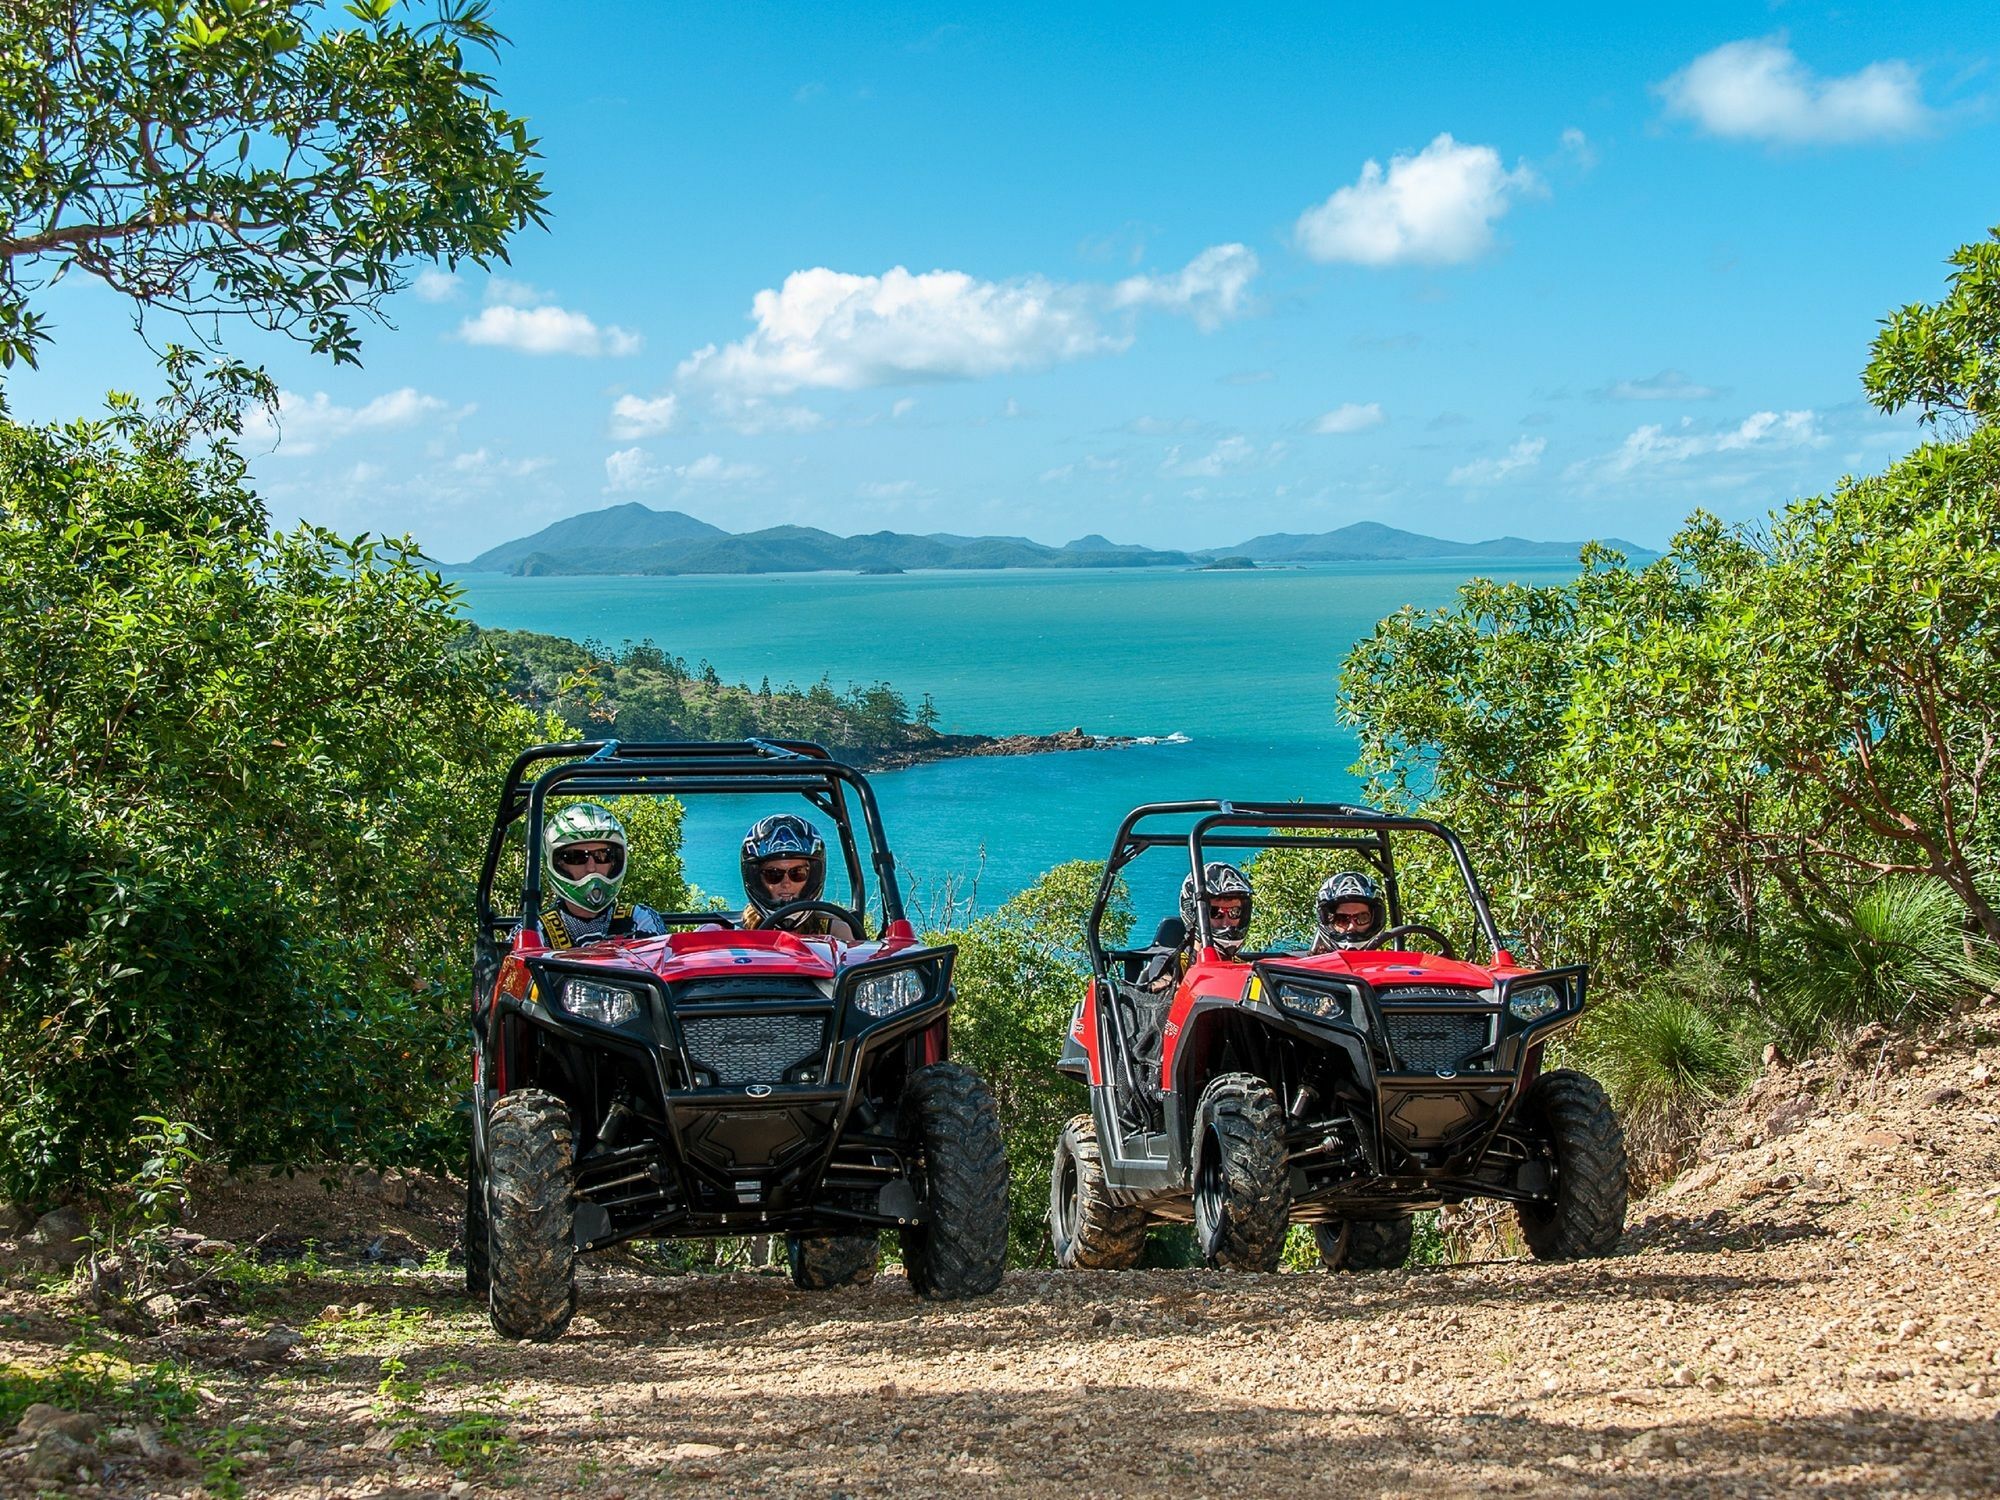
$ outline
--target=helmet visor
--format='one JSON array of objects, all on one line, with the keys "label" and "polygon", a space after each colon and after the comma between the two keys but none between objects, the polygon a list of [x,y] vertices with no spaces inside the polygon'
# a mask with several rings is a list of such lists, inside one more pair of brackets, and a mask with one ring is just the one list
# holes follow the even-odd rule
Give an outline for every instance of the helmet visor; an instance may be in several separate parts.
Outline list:
[{"label": "helmet visor", "polygon": [[594,873],[615,881],[623,874],[626,861],[625,849],[610,843],[579,844],[560,847],[553,852],[552,861],[565,875],[578,881]]}]

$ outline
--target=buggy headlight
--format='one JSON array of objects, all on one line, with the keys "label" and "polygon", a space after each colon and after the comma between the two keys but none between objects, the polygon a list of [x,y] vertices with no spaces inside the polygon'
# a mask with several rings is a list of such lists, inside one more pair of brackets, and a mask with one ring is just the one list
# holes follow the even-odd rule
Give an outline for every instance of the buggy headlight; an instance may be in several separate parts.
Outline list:
[{"label": "buggy headlight", "polygon": [[1347,999],[1343,994],[1281,983],[1276,988],[1277,1001],[1281,1007],[1322,1020],[1333,1021],[1344,1020],[1347,1015]]},{"label": "buggy headlight", "polygon": [[1555,1014],[1563,1008],[1564,1000],[1562,993],[1553,985],[1539,984],[1510,992],[1507,1004],[1508,1011],[1517,1021],[1534,1022]]},{"label": "buggy headlight", "polygon": [[580,1018],[605,1025],[618,1025],[637,1017],[641,1011],[641,996],[631,988],[571,977],[565,981],[560,996],[564,1010]]},{"label": "buggy headlight", "polygon": [[864,1014],[875,1019],[882,1019],[922,1003],[929,993],[925,972],[919,968],[909,967],[869,976],[856,982],[852,992],[853,1005]]}]

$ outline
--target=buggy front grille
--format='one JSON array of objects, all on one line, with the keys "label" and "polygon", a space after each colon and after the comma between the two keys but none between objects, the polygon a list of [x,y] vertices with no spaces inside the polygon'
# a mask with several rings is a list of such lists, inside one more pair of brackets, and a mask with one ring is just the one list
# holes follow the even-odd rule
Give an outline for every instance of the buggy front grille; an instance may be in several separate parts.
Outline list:
[{"label": "buggy front grille", "polygon": [[724,1016],[683,1016],[681,1025],[692,1065],[711,1074],[719,1085],[774,1084],[805,1079],[787,1079],[794,1069],[817,1062],[825,1050],[827,1021],[824,1014],[779,1013]]},{"label": "buggy front grille", "polygon": [[1494,1063],[1490,1055],[1469,1063],[1466,1059],[1492,1045],[1494,1018],[1491,1014],[1427,1011],[1400,1011],[1392,1008],[1392,996],[1382,996],[1383,1018],[1388,1037],[1402,1070],[1432,1072],[1442,1070],[1491,1071]]}]

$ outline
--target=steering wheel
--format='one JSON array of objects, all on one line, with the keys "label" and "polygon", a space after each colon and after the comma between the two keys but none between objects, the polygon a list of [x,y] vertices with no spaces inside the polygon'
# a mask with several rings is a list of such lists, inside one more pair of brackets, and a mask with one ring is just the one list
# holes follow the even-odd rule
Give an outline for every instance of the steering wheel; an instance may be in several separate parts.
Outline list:
[{"label": "steering wheel", "polygon": [[1368,951],[1379,950],[1392,940],[1414,934],[1427,936],[1437,941],[1436,955],[1455,960],[1456,955],[1449,938],[1437,928],[1426,923],[1416,922],[1401,924],[1384,929],[1359,947],[1358,951]]},{"label": "steering wheel", "polygon": [[853,931],[856,942],[865,938],[865,926],[861,913],[826,901],[814,899],[798,899],[775,907],[764,913],[760,925],[767,928],[781,927],[787,919],[817,911],[838,918]]}]

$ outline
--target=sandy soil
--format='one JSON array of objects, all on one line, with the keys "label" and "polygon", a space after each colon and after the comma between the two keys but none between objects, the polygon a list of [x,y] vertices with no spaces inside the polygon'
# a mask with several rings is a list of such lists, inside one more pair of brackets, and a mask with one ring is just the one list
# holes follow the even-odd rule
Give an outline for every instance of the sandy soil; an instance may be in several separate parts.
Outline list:
[{"label": "sandy soil", "polygon": [[[243,1287],[196,1323],[125,1342],[130,1358],[189,1360],[204,1390],[175,1455],[120,1455],[102,1434],[81,1478],[30,1478],[34,1439],[0,1446],[0,1491],[194,1495],[215,1489],[276,1496],[489,1494],[686,1495],[1172,1494],[1178,1496],[1413,1494],[2000,1494],[2000,1046],[1960,1043],[1920,1057],[1909,1044],[1881,1041],[1834,1066],[1773,1069],[1738,1108],[1719,1116],[1696,1167],[1644,1204],[1618,1258],[1563,1267],[1508,1261],[1358,1276],[1015,1272],[997,1297],[955,1307],[919,1304],[892,1272],[868,1289],[805,1295],[774,1274],[660,1276],[601,1261],[589,1270],[572,1332],[548,1347],[498,1343],[447,1272],[313,1268]],[[450,1238],[448,1188],[391,1182],[346,1186],[322,1216],[323,1245],[402,1235],[416,1256]],[[54,1360],[77,1326],[60,1301],[15,1289],[0,1304],[0,1355],[20,1369]],[[199,1224],[261,1234],[253,1184],[223,1192]],[[264,1203],[298,1220],[326,1196]]]}]

